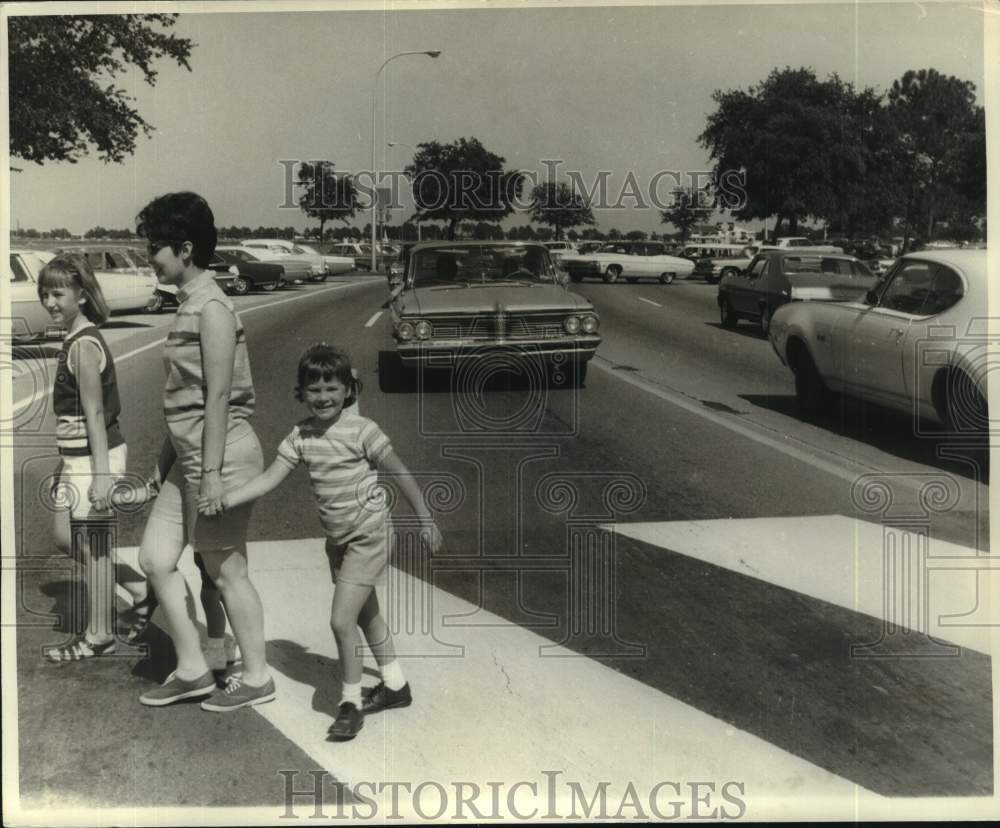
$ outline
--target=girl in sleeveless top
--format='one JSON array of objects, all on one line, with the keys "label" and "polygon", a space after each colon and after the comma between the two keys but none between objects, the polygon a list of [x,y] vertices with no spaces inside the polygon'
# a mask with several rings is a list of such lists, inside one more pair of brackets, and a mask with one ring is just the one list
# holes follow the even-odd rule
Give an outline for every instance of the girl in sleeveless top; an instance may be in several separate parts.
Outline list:
[{"label": "girl in sleeveless top", "polygon": [[[68,642],[43,649],[45,657],[53,661],[76,661],[115,653],[115,552],[117,524],[111,501],[128,503],[128,495],[121,491],[128,451],[118,421],[121,410],[114,359],[97,326],[108,319],[108,308],[91,266],[82,255],[60,254],[42,269],[38,282],[38,296],[55,323],[68,331],[58,358],[52,403],[57,420],[56,439],[61,460],[51,491],[55,518],[54,533],[57,546],[85,563],[88,618],[84,631]],[[144,578],[133,567],[118,565],[118,579],[131,594],[136,608],[150,601]]]}]

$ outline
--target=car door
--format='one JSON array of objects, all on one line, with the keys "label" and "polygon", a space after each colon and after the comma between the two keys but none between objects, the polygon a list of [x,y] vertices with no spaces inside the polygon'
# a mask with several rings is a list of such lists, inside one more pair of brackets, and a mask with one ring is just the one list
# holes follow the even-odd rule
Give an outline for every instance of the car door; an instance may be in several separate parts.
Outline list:
[{"label": "car door", "polygon": [[855,317],[842,337],[846,345],[845,381],[852,384],[856,395],[886,403],[898,405],[907,398],[907,385],[904,375],[904,354],[912,321],[925,315],[924,306],[931,294],[938,265],[919,260],[905,260],[894,269],[877,295],[877,303]]},{"label": "car door", "polygon": [[9,257],[8,279],[10,290],[11,335],[15,338],[43,334],[51,324],[51,318],[40,301],[37,291],[37,284],[32,274],[42,267],[40,263],[27,261],[28,253],[23,257],[17,253],[11,253]]},{"label": "car door", "polygon": [[741,314],[757,314],[758,310],[757,298],[759,285],[769,272],[769,262],[766,256],[761,256],[753,262],[748,270],[737,275],[727,277],[725,284],[733,309]]}]

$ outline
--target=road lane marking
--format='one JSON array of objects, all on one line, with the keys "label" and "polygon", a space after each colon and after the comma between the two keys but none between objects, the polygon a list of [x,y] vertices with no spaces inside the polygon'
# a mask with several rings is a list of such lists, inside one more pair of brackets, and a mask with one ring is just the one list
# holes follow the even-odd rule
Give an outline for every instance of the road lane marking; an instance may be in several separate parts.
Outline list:
[{"label": "road lane marking", "polygon": [[379,319],[383,312],[384,311],[380,310],[375,312],[369,320],[365,324],[364,328],[369,328],[373,326],[378,319]]},{"label": "road lane marking", "polygon": [[[537,782],[542,793],[535,805],[546,808],[544,769],[559,769],[562,780],[579,783],[588,793],[607,780],[614,811],[625,786],[630,782],[642,799],[662,780],[714,779],[744,782],[748,818],[807,816],[822,798],[841,819],[854,819],[858,795],[882,799],[832,773],[594,660],[559,646],[529,630],[392,568],[378,595],[415,697],[413,706],[367,717],[362,733],[350,743],[328,743],[325,738],[339,701],[337,649],[328,625],[332,589],[323,539],[250,542],[248,546],[250,571],[266,611],[269,665],[278,690],[276,701],[253,709],[343,784],[438,782],[451,792],[458,780],[478,784],[483,792],[473,800],[483,814],[491,811],[488,780]],[[180,569],[195,596],[201,583],[189,548],[182,555]],[[378,681],[373,659],[365,662],[365,686]],[[512,722],[526,722],[517,732],[518,750],[509,750]],[[392,800],[382,800],[379,815],[387,814]],[[192,598],[199,620],[204,623],[200,602]],[[616,714],[604,715],[610,703]],[[401,809],[410,800],[399,797]]]},{"label": "road lane marking", "polygon": [[662,307],[662,305],[652,300],[647,299],[643,297],[639,296],[640,297],[635,297],[640,301],[645,302],[651,305],[658,307]]},{"label": "road lane marking", "polygon": [[[245,309],[236,308],[237,312],[242,316],[263,308],[271,308],[286,303],[303,299],[323,293],[363,284],[365,282],[351,282],[332,286],[285,298],[262,302]],[[25,398],[15,403],[12,408],[12,414],[16,415],[26,406],[45,399],[52,393],[52,387],[46,387],[42,392]],[[161,345],[166,341],[165,337],[115,357],[115,365],[120,364],[154,347]]]},{"label": "road lane marking", "polygon": [[[995,619],[990,627],[988,599],[992,579],[994,592],[1000,587],[1000,561],[977,555],[971,548],[840,515],[608,524],[602,529],[703,561],[752,578],[941,639],[989,655],[992,649],[992,637],[1000,633]],[[892,562],[896,576],[887,579],[886,569]]]}]

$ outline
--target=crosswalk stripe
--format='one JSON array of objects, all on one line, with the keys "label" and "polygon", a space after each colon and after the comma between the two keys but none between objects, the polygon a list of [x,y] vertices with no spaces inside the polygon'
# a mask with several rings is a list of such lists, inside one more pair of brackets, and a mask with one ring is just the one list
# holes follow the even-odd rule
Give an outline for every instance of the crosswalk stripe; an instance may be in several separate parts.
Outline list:
[{"label": "crosswalk stripe", "polygon": [[[882,800],[852,783],[612,669],[394,569],[379,596],[384,610],[396,595],[420,607],[420,617],[401,618],[394,612],[386,612],[414,698],[413,706],[369,716],[360,735],[349,743],[327,743],[326,734],[340,697],[336,646],[328,625],[332,588],[321,539],[259,542],[249,544],[250,570],[265,607],[268,656],[279,694],[274,702],[254,709],[335,778],[351,786],[363,782],[435,782],[448,786],[464,781],[484,786],[489,780],[534,782],[544,792],[549,779],[543,771],[560,771],[557,781],[578,783],[589,799],[602,781],[610,781],[611,817],[628,782],[643,796],[664,781],[710,780],[743,784],[748,818],[796,818],[814,814],[817,801],[829,802],[829,818],[855,819],[858,795]],[[190,552],[185,552],[180,567],[195,594],[200,582]],[[531,791],[522,786],[512,802],[522,813],[532,807]],[[366,658],[364,685],[378,681],[374,661]],[[485,786],[476,802],[484,814],[493,806]],[[544,813],[548,798],[540,792],[534,805]],[[499,804],[510,818],[505,791]],[[378,813],[384,818],[391,803],[387,799]],[[660,797],[661,805],[671,798],[666,790]]]},{"label": "crosswalk stripe", "polygon": [[1000,558],[978,555],[975,550],[937,539],[929,539],[902,528],[865,522],[840,515],[821,516],[607,524],[607,530],[815,598],[989,655],[995,637],[1000,641],[1000,629],[989,609],[990,586],[1000,590]]}]

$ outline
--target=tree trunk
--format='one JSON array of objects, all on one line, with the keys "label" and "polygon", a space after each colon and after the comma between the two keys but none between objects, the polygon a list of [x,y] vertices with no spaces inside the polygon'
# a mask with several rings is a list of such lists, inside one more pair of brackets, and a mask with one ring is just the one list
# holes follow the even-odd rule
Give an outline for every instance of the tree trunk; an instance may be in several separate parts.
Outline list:
[{"label": "tree trunk", "polygon": [[455,234],[457,225],[459,220],[456,218],[450,218],[447,233],[447,239],[451,241],[455,240]]}]

